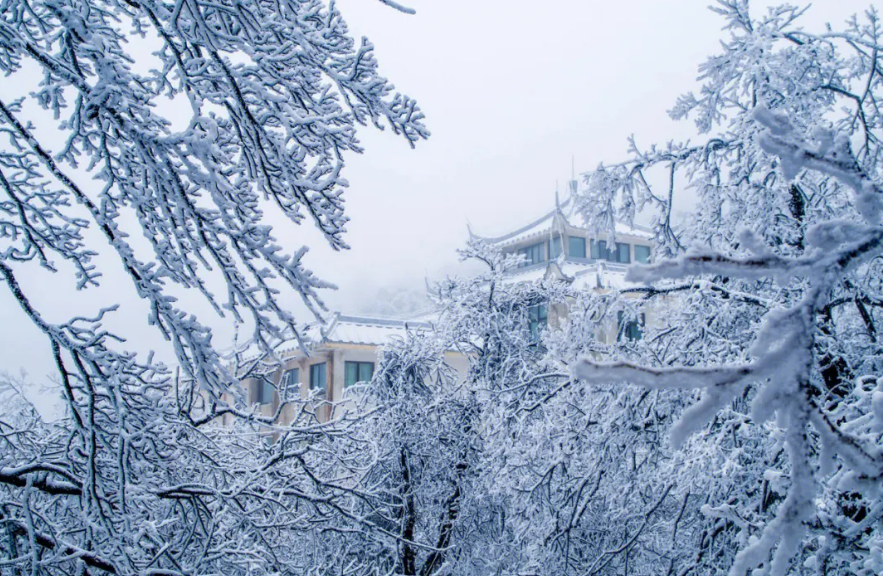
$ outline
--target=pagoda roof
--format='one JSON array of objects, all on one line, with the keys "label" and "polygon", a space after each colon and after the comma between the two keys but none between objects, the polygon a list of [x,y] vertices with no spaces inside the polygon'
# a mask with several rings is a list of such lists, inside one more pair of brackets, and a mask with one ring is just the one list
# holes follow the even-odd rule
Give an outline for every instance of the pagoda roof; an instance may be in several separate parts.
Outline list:
[{"label": "pagoda roof", "polygon": [[[526,240],[545,237],[550,235],[554,229],[562,230],[573,229],[590,232],[589,226],[579,212],[575,208],[571,195],[550,211],[513,231],[496,237],[476,235],[470,231],[472,236],[493,244],[504,246],[516,245]],[[649,239],[653,236],[649,229],[642,226],[631,226],[617,221],[614,234]]]}]

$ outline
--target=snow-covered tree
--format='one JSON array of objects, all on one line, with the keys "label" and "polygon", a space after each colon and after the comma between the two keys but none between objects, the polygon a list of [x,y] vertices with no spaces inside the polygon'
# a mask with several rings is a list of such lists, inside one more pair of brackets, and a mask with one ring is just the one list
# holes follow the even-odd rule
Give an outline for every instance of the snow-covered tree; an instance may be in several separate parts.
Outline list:
[{"label": "snow-covered tree", "polygon": [[[378,458],[366,484],[386,486],[390,493],[364,510],[381,516],[393,537],[383,546],[382,565],[406,574],[534,573],[539,574],[649,574],[690,569],[712,573],[724,563],[719,554],[697,555],[697,549],[720,550],[731,560],[735,547],[716,525],[699,514],[711,478],[697,463],[674,457],[666,432],[686,403],[685,393],[608,385],[602,390],[570,377],[570,367],[582,355],[641,357],[642,344],[624,339],[608,345],[595,338],[601,325],[637,313],[637,302],[614,294],[582,293],[557,280],[519,282],[506,273],[521,259],[475,239],[462,252],[463,258],[484,262],[485,272],[469,278],[451,278],[437,284],[432,291],[440,312],[432,331],[414,334],[384,350],[380,367],[366,393],[376,410],[366,421],[364,444],[375,444]],[[548,311],[549,327],[532,327],[530,311],[541,305]],[[456,362],[460,377],[451,372]]]},{"label": "snow-covered tree", "polygon": [[[730,35],[718,53],[701,66],[702,91],[681,97],[670,114],[676,119],[692,117],[707,141],[641,149],[631,140],[631,157],[621,164],[603,165],[587,176],[582,209],[599,228],[609,229],[614,220],[631,220],[639,209],[653,210],[658,257],[653,265],[632,269],[629,278],[649,284],[636,292],[651,300],[677,292],[686,304],[657,337],[673,352],[663,359],[648,357],[611,362],[586,357],[574,370],[583,381],[605,385],[625,381],[658,390],[681,389],[701,391],[670,431],[674,443],[689,452],[702,448],[741,452],[729,474],[748,475],[731,501],[710,502],[703,512],[709,518],[728,518],[736,529],[739,550],[728,567],[731,574],[762,573],[879,574],[883,568],[880,493],[883,466],[881,436],[883,385],[879,339],[883,181],[881,177],[881,26],[876,10],[850,20],[843,29],[809,33],[798,26],[805,10],[783,5],[754,17],[745,0],[720,0],[713,8],[725,18]],[[651,171],[665,171],[666,185],[661,191],[651,184]],[[677,206],[683,188],[697,198],[696,206]],[[675,225],[671,214],[680,209],[690,212],[682,225]],[[731,429],[732,439],[718,433]]]},{"label": "snow-covered tree", "polygon": [[[560,301],[566,290],[550,283],[514,284],[506,281],[505,272],[519,263],[520,257],[503,255],[499,250],[473,239],[461,253],[462,258],[482,262],[485,272],[471,278],[448,278],[432,287],[432,297],[440,313],[431,330],[418,330],[384,348],[376,374],[365,389],[351,392],[364,401],[363,418],[354,428],[356,445],[370,446],[374,459],[361,481],[361,490],[371,489],[353,511],[383,531],[364,531],[351,537],[365,554],[374,558],[378,573],[428,576],[512,573],[523,564],[522,542],[512,533],[508,516],[512,494],[496,488],[500,442],[508,436],[498,425],[500,395],[537,393],[531,386],[516,386],[510,391],[503,390],[514,383],[563,377],[567,374],[541,374],[543,351],[535,330],[530,330],[529,311],[534,306]],[[350,454],[354,449],[341,442],[337,449]]]},{"label": "snow-covered tree", "polygon": [[[0,67],[12,92],[20,88],[21,98],[0,100],[0,282],[48,341],[65,405],[65,418],[44,423],[30,406],[4,405],[0,446],[0,571],[16,574],[94,574],[300,573],[334,565],[334,558],[315,558],[309,543],[335,515],[339,526],[352,521],[343,502],[353,487],[336,481],[350,463],[328,461],[322,447],[343,432],[345,421],[320,427],[304,404],[294,405],[294,421],[286,427],[244,409],[236,398],[235,378],[213,346],[211,329],[175,303],[182,293],[194,293],[221,315],[252,329],[252,341],[267,355],[282,333],[301,338],[301,325],[278,300],[280,290],[294,290],[313,313],[323,307],[318,290],[326,285],[303,266],[305,247],[289,251],[278,243],[264,215],[275,211],[293,224],[312,223],[334,249],[346,248],[343,168],[346,155],[361,152],[356,125],[388,126],[410,144],[428,136],[419,107],[380,75],[370,41],[354,42],[335,4],[322,1],[3,0],[0,4]],[[172,346],[180,375],[152,359],[122,349],[121,337],[103,327],[116,305],[72,313],[71,320],[57,324],[41,312],[27,288],[28,270],[57,272],[56,294],[97,286],[106,267],[121,267],[150,312],[147,320]],[[222,431],[211,424],[221,414],[239,422]]]}]

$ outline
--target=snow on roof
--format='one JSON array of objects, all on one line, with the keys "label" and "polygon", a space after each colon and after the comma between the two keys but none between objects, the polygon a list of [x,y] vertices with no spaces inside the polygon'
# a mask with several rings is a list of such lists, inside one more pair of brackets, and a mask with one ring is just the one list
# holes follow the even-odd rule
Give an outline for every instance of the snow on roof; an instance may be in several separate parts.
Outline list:
[{"label": "snow on roof", "polygon": [[[433,327],[429,322],[421,320],[407,320],[375,316],[347,315],[335,311],[325,322],[312,324],[307,331],[307,335],[313,346],[321,346],[327,344],[350,344],[379,346],[388,343],[392,337],[405,337],[409,330],[429,330]],[[298,346],[297,340],[285,340],[276,347],[277,353],[283,354],[297,350]]]},{"label": "snow on roof", "polygon": [[636,283],[625,281],[625,275],[629,265],[606,262],[597,262],[592,265],[578,272],[574,276],[573,286],[577,288],[588,289],[611,289],[622,290],[635,287],[641,285]]},{"label": "snow on roof", "polygon": [[[547,236],[555,225],[556,214],[560,216],[567,226],[584,230],[589,230],[582,215],[577,212],[572,201],[572,197],[568,197],[565,201],[560,203],[557,207],[539,218],[513,231],[498,237],[488,237],[476,236],[492,243],[504,246],[517,244],[526,239]],[[650,230],[641,226],[631,226],[618,221],[615,226],[615,233],[649,239],[653,236]]]},{"label": "snow on roof", "polygon": [[[407,320],[373,316],[346,315],[336,311],[323,322],[316,322],[308,326],[305,332],[306,340],[312,348],[319,348],[328,344],[346,344],[380,346],[387,344],[394,337],[405,337],[408,331],[432,330],[432,326],[429,321],[433,319],[431,312],[424,312],[419,320]],[[231,361],[235,353],[239,354],[242,361],[249,362],[259,360],[269,365],[275,365],[273,358],[260,360],[263,354],[256,344],[249,342],[228,352],[224,359]],[[287,357],[300,352],[298,340],[291,338],[282,341],[273,348],[277,357]]]},{"label": "snow on roof", "polygon": [[585,259],[566,258],[561,261],[546,261],[524,268],[513,269],[505,275],[504,281],[508,283],[514,283],[538,281],[546,277],[549,266],[557,265],[566,280],[573,282],[573,286],[582,289],[628,289],[639,285],[625,280],[625,275],[629,265],[604,261],[593,261]]},{"label": "snow on roof", "polygon": [[387,343],[394,336],[405,337],[409,330],[431,330],[431,325],[427,322],[364,316],[355,316],[336,314],[325,331],[322,341],[326,343],[341,343],[379,345]]}]

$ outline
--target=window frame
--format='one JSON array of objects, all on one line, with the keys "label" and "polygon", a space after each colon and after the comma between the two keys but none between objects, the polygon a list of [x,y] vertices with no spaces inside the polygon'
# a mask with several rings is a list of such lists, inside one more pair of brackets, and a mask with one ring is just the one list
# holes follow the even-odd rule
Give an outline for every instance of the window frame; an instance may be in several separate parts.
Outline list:
[{"label": "window frame", "polygon": [[637,320],[632,320],[624,323],[624,313],[620,310],[617,314],[617,342],[622,342],[624,338],[629,342],[636,342],[643,339],[644,332],[646,321],[645,313],[640,313]]},{"label": "window frame", "polygon": [[[546,242],[539,242],[518,249],[518,253],[526,257],[526,261],[519,264],[520,268],[528,267],[545,261],[546,246]],[[535,255],[537,259],[533,259]]]},{"label": "window frame", "polygon": [[[579,236],[568,236],[568,256],[576,258],[587,258],[587,253],[586,238]],[[575,255],[573,249],[574,245],[574,241],[579,241],[581,248],[582,255]]]},{"label": "window frame", "polygon": [[[280,385],[284,387],[291,387],[300,384],[299,371],[299,367],[294,367],[283,371],[281,380],[280,381]],[[293,373],[294,375],[293,382],[290,377]]]},{"label": "window frame", "polygon": [[[328,384],[327,363],[326,361],[315,363],[310,365],[309,387],[311,391],[316,390],[323,394],[327,394],[328,390]],[[317,371],[321,371],[323,378],[323,382],[321,388],[316,385],[315,379],[315,374]]]},{"label": "window frame", "polygon": [[272,382],[269,378],[264,377],[257,380],[256,383],[254,401],[255,404],[264,405],[272,404],[274,400],[274,393],[276,390]]},{"label": "window frame", "polygon": [[631,245],[628,243],[620,242],[616,242],[615,258],[615,262],[626,264],[631,264]]},{"label": "window frame", "polygon": [[548,307],[543,303],[527,307],[527,316],[529,340],[532,342],[539,342],[541,331],[548,326]]},{"label": "window frame", "polygon": [[[369,382],[373,376],[375,368],[375,363],[371,361],[344,361],[344,388],[348,388],[361,382]],[[363,374],[362,369],[366,367],[370,367],[370,373],[367,378],[362,378]],[[355,368],[355,381],[350,381],[350,368]]]},{"label": "window frame", "polygon": [[[558,258],[563,252],[563,240],[562,236],[558,235],[551,238],[549,242],[549,260],[553,260]],[[557,247],[557,249],[553,249],[553,247]]]},{"label": "window frame", "polygon": [[610,255],[611,251],[608,249],[606,240],[593,240],[592,243],[592,252],[591,250],[592,259],[597,260],[611,261]]}]

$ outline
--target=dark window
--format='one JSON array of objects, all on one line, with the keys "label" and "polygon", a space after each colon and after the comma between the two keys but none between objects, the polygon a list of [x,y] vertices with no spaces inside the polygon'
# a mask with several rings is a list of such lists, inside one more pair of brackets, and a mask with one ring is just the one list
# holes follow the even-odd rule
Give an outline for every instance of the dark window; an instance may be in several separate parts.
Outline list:
[{"label": "dark window", "polygon": [[326,363],[322,363],[310,365],[310,390],[317,390],[323,393],[327,392],[327,374]]},{"label": "dark window", "polygon": [[615,261],[615,251],[608,250],[606,241],[602,240],[592,241],[591,251],[592,249],[592,258],[598,260],[602,260]]},{"label": "dark window", "polygon": [[616,243],[616,257],[614,261],[621,263],[631,263],[630,252],[630,245],[626,243]]},{"label": "dark window", "polygon": [[519,254],[521,254],[525,257],[526,261],[521,264],[520,267],[527,267],[545,260],[545,243],[538,243],[518,250]]},{"label": "dark window", "polygon": [[650,247],[636,244],[634,248],[635,261],[639,263],[648,264],[650,259]]},{"label": "dark window", "polygon": [[630,341],[637,341],[642,339],[643,335],[643,330],[645,322],[645,317],[644,312],[640,314],[638,319],[624,322],[624,316],[621,310],[618,314],[618,333],[617,340],[621,342],[624,338]]},{"label": "dark window", "polygon": [[626,263],[630,263],[630,245],[626,243],[616,243],[614,248],[608,250],[606,241],[600,240],[596,241],[592,241],[591,248],[591,254],[593,259],[600,260],[606,260],[611,262]]},{"label": "dark window", "polygon": [[539,341],[540,332],[548,325],[548,312],[546,306],[542,305],[537,305],[528,308],[528,327],[530,339],[533,343]]},{"label": "dark window", "polygon": [[300,394],[300,370],[293,368],[285,371],[282,375],[282,381],[279,385],[279,393],[281,397],[284,389],[286,398],[297,398]]},{"label": "dark window", "polygon": [[558,258],[562,252],[562,242],[560,236],[555,236],[550,241],[550,260]]},{"label": "dark window", "polygon": [[293,369],[290,369],[284,372],[281,384],[281,388],[286,389],[290,391],[297,391],[299,386],[299,371],[298,367]]},{"label": "dark window", "polygon": [[256,383],[255,396],[255,402],[259,404],[271,404],[273,401],[274,385],[267,379],[262,379]]},{"label": "dark window", "polygon": [[568,252],[569,256],[577,258],[586,258],[586,238],[571,236],[568,239]]},{"label": "dark window", "polygon": [[347,361],[345,364],[345,379],[344,384],[346,388],[360,382],[367,382],[371,380],[374,370],[374,362],[361,362]]}]

